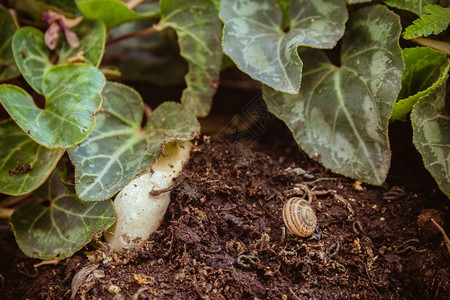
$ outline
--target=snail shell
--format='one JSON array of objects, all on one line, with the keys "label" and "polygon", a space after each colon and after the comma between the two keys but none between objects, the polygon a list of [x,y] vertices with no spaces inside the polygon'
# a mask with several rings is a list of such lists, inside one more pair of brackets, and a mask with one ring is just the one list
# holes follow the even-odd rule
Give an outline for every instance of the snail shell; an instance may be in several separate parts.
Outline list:
[{"label": "snail shell", "polygon": [[288,200],[285,204],[282,211],[283,216],[283,220],[287,228],[294,234],[301,237],[305,237],[309,236],[313,234],[315,230],[317,222],[316,216],[308,201],[298,197],[293,197]]}]

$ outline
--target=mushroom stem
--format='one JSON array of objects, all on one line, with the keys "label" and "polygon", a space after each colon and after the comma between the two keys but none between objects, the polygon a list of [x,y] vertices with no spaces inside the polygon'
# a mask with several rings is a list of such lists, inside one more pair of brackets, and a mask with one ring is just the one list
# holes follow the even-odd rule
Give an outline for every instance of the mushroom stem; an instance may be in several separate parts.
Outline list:
[{"label": "mushroom stem", "polygon": [[116,196],[114,203],[117,215],[117,222],[105,235],[106,240],[114,251],[120,251],[137,246],[137,239],[146,240],[154,232],[159,228],[170,201],[170,190],[160,193],[152,193],[152,191],[168,189],[173,184],[173,180],[180,174],[185,163],[189,160],[190,152],[192,146],[190,142],[173,142],[166,145],[164,151],[166,155],[159,158],[152,167],[150,171],[143,174],[132,181]]}]

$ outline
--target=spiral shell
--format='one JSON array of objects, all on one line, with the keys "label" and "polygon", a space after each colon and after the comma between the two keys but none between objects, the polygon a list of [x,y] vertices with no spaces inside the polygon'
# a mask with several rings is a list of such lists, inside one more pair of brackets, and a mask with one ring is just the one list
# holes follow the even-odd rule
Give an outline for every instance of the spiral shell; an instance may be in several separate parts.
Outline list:
[{"label": "spiral shell", "polygon": [[285,204],[282,211],[283,215],[283,220],[287,228],[294,234],[301,237],[305,237],[309,236],[313,234],[315,230],[317,222],[316,216],[313,210],[307,201],[301,198],[297,197],[293,197],[288,200]]}]

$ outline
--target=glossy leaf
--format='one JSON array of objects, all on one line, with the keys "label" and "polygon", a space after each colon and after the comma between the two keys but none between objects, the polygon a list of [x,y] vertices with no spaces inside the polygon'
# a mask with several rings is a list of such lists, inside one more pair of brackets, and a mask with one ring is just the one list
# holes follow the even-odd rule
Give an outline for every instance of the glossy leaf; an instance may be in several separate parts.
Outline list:
[{"label": "glossy leaf", "polygon": [[347,3],[350,4],[356,4],[370,2],[373,0],[347,0]]},{"label": "glossy leaf", "polygon": [[34,203],[17,208],[11,218],[11,222],[17,243],[22,251],[28,256],[44,260],[63,259],[71,256],[92,240],[93,236],[102,232],[114,224],[116,219],[113,206],[110,200],[95,203],[83,202],[78,199],[72,186],[64,184],[61,179],[61,172],[58,170],[53,173],[49,179],[37,192],[46,200],[50,201],[50,206]]},{"label": "glossy leaf", "polygon": [[97,115],[97,124],[93,132],[85,142],[68,150],[71,160],[75,166],[75,178],[77,194],[81,199],[93,201],[101,200],[110,198],[139,174],[150,168],[151,164],[159,157],[161,144],[173,139],[184,140],[191,140],[200,130],[198,122],[193,114],[175,102],[165,102],[154,110],[147,123],[146,129],[141,128],[143,113],[143,102],[139,94],[134,90],[124,85],[117,83],[108,82],[103,91],[104,103],[101,110]]},{"label": "glossy leaf", "polygon": [[420,15],[420,18],[414,21],[413,24],[407,27],[404,33],[404,39],[411,39],[423,36],[428,36],[432,34],[436,35],[447,29],[449,25],[450,21],[450,7],[444,8],[438,5],[426,5],[425,9],[427,13]]},{"label": "glossy leaf", "polygon": [[125,3],[118,0],[76,0],[76,4],[78,8],[86,18],[100,20],[105,24],[107,28],[112,28],[124,23],[137,20],[154,17],[157,17],[159,13],[158,3],[150,3],[142,9],[137,9],[136,11],[129,9]]},{"label": "glossy leaf", "polygon": [[434,4],[438,2],[438,0],[384,0],[385,3],[390,6],[401,9],[406,10],[407,10],[416,14],[417,15],[421,15],[426,12],[425,11],[425,6],[430,4]]},{"label": "glossy leaf", "polygon": [[391,120],[399,120],[406,121],[406,116],[411,110],[414,104],[422,97],[427,95],[445,80],[448,72],[448,64],[446,61],[446,54],[426,47],[417,47],[415,48],[407,48],[402,51],[403,59],[405,63],[405,70],[402,76],[402,88],[399,94],[398,99],[392,111]]},{"label": "glossy leaf", "polygon": [[102,100],[100,93],[105,82],[104,76],[97,68],[84,64],[62,65],[51,68],[44,76],[42,86],[42,92],[46,99],[46,105],[44,109],[37,107],[29,94],[19,87],[12,85],[0,85],[0,102],[19,126],[35,141],[48,148],[68,148],[83,141],[93,130],[95,123],[95,113],[100,107]]},{"label": "glossy leaf", "polygon": [[61,46],[56,52],[59,57],[58,64],[65,64],[69,58],[75,57],[79,53],[83,51],[84,62],[91,64],[94,66],[99,66],[102,59],[105,46],[106,36],[106,28],[101,22],[90,20],[84,20],[77,26],[73,30],[77,35],[80,40],[80,47],[76,48],[71,48],[65,40],[64,41]]},{"label": "glossy leaf", "polygon": [[322,0],[318,1],[302,0],[292,1],[290,8],[290,28],[287,33],[282,30],[282,13],[279,4],[274,0],[251,1],[247,0],[222,0],[221,5],[220,17],[224,20],[225,24],[223,31],[223,51],[234,61],[238,68],[252,77],[277,90],[292,94],[298,93],[300,86],[303,63],[297,52],[298,46],[329,49],[333,48],[344,33],[344,25],[347,19],[346,0]]},{"label": "glossy leaf", "polygon": [[63,12],[68,13],[74,15],[79,15],[80,13],[75,4],[75,0],[38,0],[38,2],[41,2],[47,5],[49,10],[50,9],[55,10],[54,8],[58,8],[59,9]]},{"label": "glossy leaf", "polygon": [[36,28],[30,27],[24,27],[15,32],[12,42],[12,47],[15,61],[21,73],[30,86],[37,92],[42,93],[42,78],[45,72],[49,70],[53,65],[50,61],[50,52],[46,47],[44,41],[44,34]]},{"label": "glossy leaf", "polygon": [[18,69],[14,61],[13,54],[11,48],[11,41],[14,34],[17,29],[17,26],[14,21],[12,17],[8,11],[0,6],[0,65],[0,82],[16,77],[20,74]]},{"label": "glossy leaf", "polygon": [[448,76],[448,68],[445,80],[442,80],[437,87],[432,90],[427,96],[421,98],[414,106],[411,115],[411,120],[414,134],[413,141],[415,146],[422,156],[425,167],[430,172],[437,182],[441,190],[450,198],[450,103],[450,99],[446,97],[446,83]]},{"label": "glossy leaf", "polygon": [[342,66],[338,67],[332,64],[323,52],[311,49],[299,51],[305,62],[302,88],[297,96],[276,91],[268,87],[263,87],[263,96],[270,111],[286,122],[301,148],[326,167],[340,174],[376,185],[380,185],[384,182],[389,168],[390,156],[388,137],[388,120],[401,86],[400,82],[403,66],[398,40],[401,29],[398,16],[383,6],[370,6],[357,11],[351,18],[347,25],[347,30],[342,41],[341,58]]},{"label": "glossy leaf", "polygon": [[170,27],[174,29],[178,36],[178,43],[180,47],[180,54],[188,63],[189,70],[185,78],[187,87],[183,92],[181,101],[187,109],[193,111],[196,116],[205,116],[210,112],[212,98],[216,91],[218,85],[218,81],[222,57],[222,51],[220,43],[221,37],[221,24],[215,4],[209,0],[195,0],[191,1],[173,0],[161,0],[160,4],[161,12],[161,23],[156,27],[160,30]]},{"label": "glossy leaf", "polygon": [[[13,38],[12,45],[15,60],[23,76],[36,92],[42,93],[42,78],[47,71],[54,65],[50,59],[50,52],[45,45],[43,33],[34,27],[24,27],[17,30]],[[100,64],[103,54],[106,36],[106,29],[100,22],[85,20],[72,30],[79,36],[81,46],[75,49],[69,47],[66,41],[62,39],[61,45],[56,49],[56,53],[59,57],[58,64],[66,64],[67,59],[75,56],[80,52],[84,51],[85,62],[89,63],[97,67]]]},{"label": "glossy leaf", "polygon": [[61,150],[50,150],[36,143],[30,138],[11,120],[0,122],[0,182],[0,193],[12,195],[21,195],[31,192],[40,186],[48,177],[65,151]]}]

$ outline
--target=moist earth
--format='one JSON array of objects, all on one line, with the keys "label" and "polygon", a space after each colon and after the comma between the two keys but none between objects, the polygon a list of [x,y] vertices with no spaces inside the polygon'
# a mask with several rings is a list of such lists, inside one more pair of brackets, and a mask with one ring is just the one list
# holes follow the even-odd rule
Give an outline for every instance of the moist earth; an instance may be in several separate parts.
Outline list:
[{"label": "moist earth", "polygon": [[[299,151],[289,135],[281,133],[283,143],[275,143],[269,139],[264,143],[253,145],[212,141],[207,138],[198,141],[190,160],[171,192],[171,202],[161,228],[137,249],[121,254],[113,254],[98,241],[58,264],[33,267],[39,261],[25,257],[16,246],[8,224],[1,223],[0,256],[0,299],[67,299],[73,296],[77,299],[357,299],[450,299],[448,254],[441,235],[428,223],[418,225],[417,220],[431,208],[437,210],[442,220],[448,218],[448,200],[432,183],[417,190],[421,178],[404,178],[395,172],[382,187],[374,187],[331,173]],[[292,235],[285,227],[282,217],[283,204],[292,196],[298,196],[310,201],[318,219],[318,227],[312,237],[302,238]],[[403,166],[394,166],[393,170],[401,170]]]}]

